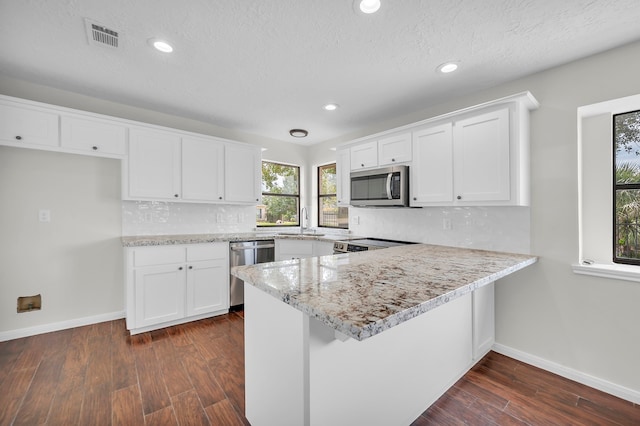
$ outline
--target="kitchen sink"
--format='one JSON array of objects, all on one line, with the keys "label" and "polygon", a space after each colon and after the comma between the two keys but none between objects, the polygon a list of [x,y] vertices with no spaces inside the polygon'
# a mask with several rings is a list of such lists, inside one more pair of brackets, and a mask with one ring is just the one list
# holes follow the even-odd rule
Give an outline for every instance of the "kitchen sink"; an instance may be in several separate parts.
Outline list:
[{"label": "kitchen sink", "polygon": [[278,232],[277,235],[288,236],[299,236],[316,237],[320,237],[325,235],[326,234],[320,233],[316,233],[306,232],[302,233],[298,232]]}]

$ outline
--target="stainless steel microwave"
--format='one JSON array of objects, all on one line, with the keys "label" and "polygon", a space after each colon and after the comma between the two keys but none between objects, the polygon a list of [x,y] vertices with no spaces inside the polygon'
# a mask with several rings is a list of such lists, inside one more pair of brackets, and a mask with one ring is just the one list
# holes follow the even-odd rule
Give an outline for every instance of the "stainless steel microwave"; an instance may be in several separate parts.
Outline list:
[{"label": "stainless steel microwave", "polygon": [[378,207],[388,206],[397,207],[405,207],[409,205],[409,171],[408,166],[391,166],[393,167],[380,168],[366,171],[352,172],[350,175],[350,205],[358,207],[363,207],[367,206]]}]

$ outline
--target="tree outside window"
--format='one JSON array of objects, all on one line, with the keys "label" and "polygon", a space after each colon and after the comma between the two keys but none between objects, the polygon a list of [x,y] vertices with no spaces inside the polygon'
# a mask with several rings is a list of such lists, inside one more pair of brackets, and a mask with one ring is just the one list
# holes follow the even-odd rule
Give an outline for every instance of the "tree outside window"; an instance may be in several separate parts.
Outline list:
[{"label": "tree outside window", "polygon": [[336,163],[333,163],[318,167],[318,227],[344,228],[348,228],[348,208],[344,207],[338,207],[337,203],[336,184],[337,179],[336,172]]},{"label": "tree outside window", "polygon": [[274,226],[300,226],[298,214],[300,204],[299,195],[299,182],[300,170],[298,166],[287,165],[264,161],[262,163],[262,205],[257,206],[256,218],[257,226],[261,227]]},{"label": "tree outside window", "polygon": [[613,261],[619,263],[640,264],[640,110],[613,115],[614,177],[613,185],[614,189],[614,251]]}]

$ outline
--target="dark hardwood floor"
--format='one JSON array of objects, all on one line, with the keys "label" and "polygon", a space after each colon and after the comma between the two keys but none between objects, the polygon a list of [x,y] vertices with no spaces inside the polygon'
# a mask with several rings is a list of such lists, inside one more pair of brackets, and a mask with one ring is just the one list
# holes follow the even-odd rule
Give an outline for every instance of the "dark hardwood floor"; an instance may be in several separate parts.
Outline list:
[{"label": "dark hardwood floor", "polygon": [[[123,319],[0,343],[0,425],[247,425],[244,415],[243,328],[242,312],[217,317],[129,337]],[[630,403],[498,354],[491,352],[442,397],[415,421],[412,425],[640,425],[640,406]]]}]

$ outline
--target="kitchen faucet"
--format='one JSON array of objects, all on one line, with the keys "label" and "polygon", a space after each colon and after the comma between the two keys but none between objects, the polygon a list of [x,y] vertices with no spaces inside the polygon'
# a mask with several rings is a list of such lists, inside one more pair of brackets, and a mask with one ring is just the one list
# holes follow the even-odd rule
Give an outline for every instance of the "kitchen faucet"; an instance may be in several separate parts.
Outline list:
[{"label": "kitchen faucet", "polygon": [[307,211],[306,207],[302,207],[300,211],[300,234],[303,234],[305,227],[304,228],[304,224],[305,218],[308,222],[308,218]]}]

